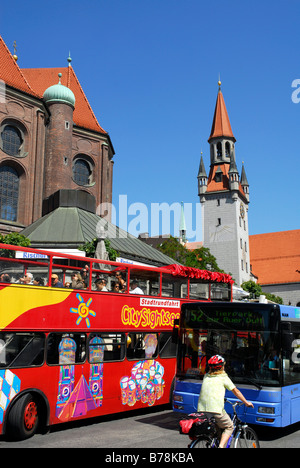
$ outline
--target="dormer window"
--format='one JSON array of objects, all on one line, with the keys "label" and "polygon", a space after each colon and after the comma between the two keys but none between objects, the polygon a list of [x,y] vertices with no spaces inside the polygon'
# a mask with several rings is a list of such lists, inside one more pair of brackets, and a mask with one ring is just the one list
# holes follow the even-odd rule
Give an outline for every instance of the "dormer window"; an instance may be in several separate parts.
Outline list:
[{"label": "dormer window", "polygon": [[215,182],[222,182],[222,178],[223,174],[221,169],[219,166],[215,174]]}]

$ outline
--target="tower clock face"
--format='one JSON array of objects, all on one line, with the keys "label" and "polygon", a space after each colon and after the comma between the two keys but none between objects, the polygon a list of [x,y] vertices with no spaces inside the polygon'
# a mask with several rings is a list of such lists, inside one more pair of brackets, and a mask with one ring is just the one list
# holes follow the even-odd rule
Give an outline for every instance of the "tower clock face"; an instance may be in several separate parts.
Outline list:
[{"label": "tower clock face", "polygon": [[241,202],[240,207],[240,214],[243,219],[245,215],[245,209],[243,204]]}]

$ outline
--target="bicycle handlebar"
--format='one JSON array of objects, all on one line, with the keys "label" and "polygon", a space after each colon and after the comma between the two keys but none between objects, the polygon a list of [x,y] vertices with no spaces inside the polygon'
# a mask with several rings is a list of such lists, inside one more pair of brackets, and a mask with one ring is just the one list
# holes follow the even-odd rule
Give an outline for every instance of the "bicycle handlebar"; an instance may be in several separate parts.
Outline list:
[{"label": "bicycle handlebar", "polygon": [[226,398],[224,398],[224,401],[230,403],[234,410],[236,410],[234,409],[238,406],[240,406],[244,405],[244,403],[239,401],[237,401],[233,403],[228,399]]}]

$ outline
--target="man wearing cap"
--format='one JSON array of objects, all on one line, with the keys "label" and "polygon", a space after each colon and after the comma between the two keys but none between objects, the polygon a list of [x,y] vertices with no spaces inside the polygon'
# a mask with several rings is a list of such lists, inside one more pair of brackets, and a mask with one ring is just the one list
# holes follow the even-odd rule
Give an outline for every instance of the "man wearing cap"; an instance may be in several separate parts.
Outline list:
[{"label": "man wearing cap", "polygon": [[59,281],[58,276],[57,274],[52,274],[51,277],[51,287],[57,287],[62,288],[64,287],[62,282]]}]

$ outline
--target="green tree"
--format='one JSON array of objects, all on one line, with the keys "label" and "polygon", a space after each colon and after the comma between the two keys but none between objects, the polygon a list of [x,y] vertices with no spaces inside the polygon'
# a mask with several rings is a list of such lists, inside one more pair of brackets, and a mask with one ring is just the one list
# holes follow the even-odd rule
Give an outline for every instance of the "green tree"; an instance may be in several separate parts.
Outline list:
[{"label": "green tree", "polygon": [[185,266],[197,268],[201,269],[205,269],[218,272],[225,272],[219,268],[217,264],[216,258],[211,254],[209,249],[203,247],[193,250],[194,251],[188,249],[183,245],[175,238],[171,236],[171,237],[165,240],[157,249]]},{"label": "green tree", "polygon": [[265,293],[262,289],[261,285],[258,284],[253,281],[249,281],[242,283],[241,287],[246,291],[248,291],[255,299],[255,297],[259,297],[261,295],[265,295],[268,300],[279,304],[283,304],[283,299],[270,293]]},{"label": "green tree", "polygon": [[258,297],[262,294],[262,290],[261,286],[253,281],[248,281],[241,284],[242,289],[248,292],[254,296],[252,297]]},{"label": "green tree", "polygon": [[[78,246],[78,250],[85,251],[87,257],[94,258],[97,245],[97,238],[93,238],[90,242],[86,242],[85,244]],[[107,253],[108,253],[109,260],[114,261],[115,261],[119,254],[116,250],[112,248],[110,244],[110,240],[106,238],[104,241]]]},{"label": "green tree", "polygon": [[[5,244],[27,247],[30,246],[30,239],[29,239],[22,235],[18,233],[12,233],[4,235],[0,234],[0,243]],[[13,258],[14,258],[15,254],[15,251],[13,251],[5,249],[0,249],[0,256],[4,257]]]}]

